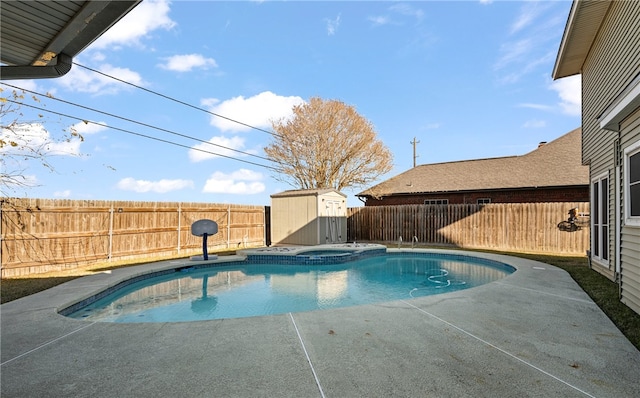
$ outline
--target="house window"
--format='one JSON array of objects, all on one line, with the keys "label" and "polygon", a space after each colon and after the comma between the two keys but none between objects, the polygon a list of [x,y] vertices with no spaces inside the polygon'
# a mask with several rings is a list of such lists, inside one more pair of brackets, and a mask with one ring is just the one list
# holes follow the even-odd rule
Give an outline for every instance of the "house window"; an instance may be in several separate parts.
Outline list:
[{"label": "house window", "polygon": [[489,198],[480,198],[478,199],[477,200],[477,204],[489,204],[491,203],[491,199]]},{"label": "house window", "polygon": [[448,203],[448,199],[426,199],[428,200],[424,200],[424,204],[427,205],[447,205]]},{"label": "house window", "polygon": [[624,168],[625,212],[625,220],[627,225],[640,226],[640,140],[624,150]]},{"label": "house window", "polygon": [[608,175],[605,173],[592,180],[591,192],[592,198],[592,220],[593,224],[592,231],[592,257],[597,260],[607,264],[609,257],[609,190]]}]

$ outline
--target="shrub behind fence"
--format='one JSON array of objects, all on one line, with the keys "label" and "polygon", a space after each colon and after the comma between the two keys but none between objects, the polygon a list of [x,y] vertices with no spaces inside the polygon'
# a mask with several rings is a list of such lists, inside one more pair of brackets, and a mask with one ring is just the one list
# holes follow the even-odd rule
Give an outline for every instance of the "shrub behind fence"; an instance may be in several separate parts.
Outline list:
[{"label": "shrub behind fence", "polygon": [[265,206],[252,206],[221,204],[164,202],[51,200],[47,199],[3,199],[1,211],[2,244],[0,253],[3,277],[74,268],[94,262],[145,258],[186,256],[202,253],[202,238],[191,235],[191,224],[199,219],[210,219],[218,222],[219,232],[207,240],[210,250],[231,248],[265,246]]},{"label": "shrub behind fence", "polygon": [[563,231],[558,228],[558,223],[567,219],[569,209],[577,207],[579,213],[589,213],[589,202],[564,203],[518,203],[475,205],[471,204],[455,205],[422,205],[376,206],[353,208],[348,209],[348,228],[349,240],[362,241],[397,242],[401,236],[405,247],[411,245],[411,240],[415,238],[420,244],[451,245],[466,248],[479,248],[515,252],[525,252],[584,256],[589,248],[589,229],[586,225],[574,231]]}]

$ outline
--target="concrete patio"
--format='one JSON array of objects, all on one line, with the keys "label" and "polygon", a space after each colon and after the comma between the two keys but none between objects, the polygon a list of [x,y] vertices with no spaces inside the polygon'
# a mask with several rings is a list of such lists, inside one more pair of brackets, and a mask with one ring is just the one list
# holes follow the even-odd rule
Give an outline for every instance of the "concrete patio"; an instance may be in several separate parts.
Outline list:
[{"label": "concrete patio", "polygon": [[632,397],[640,392],[640,354],[564,270],[539,262],[492,254],[472,253],[477,256],[503,261],[518,268],[514,274],[495,282],[471,289],[434,296],[338,309],[248,318],[180,323],[113,324],[75,320],[59,315],[57,311],[106,287],[149,270],[173,266],[175,262],[149,264],[81,278],[1,306],[1,397],[462,397]]}]

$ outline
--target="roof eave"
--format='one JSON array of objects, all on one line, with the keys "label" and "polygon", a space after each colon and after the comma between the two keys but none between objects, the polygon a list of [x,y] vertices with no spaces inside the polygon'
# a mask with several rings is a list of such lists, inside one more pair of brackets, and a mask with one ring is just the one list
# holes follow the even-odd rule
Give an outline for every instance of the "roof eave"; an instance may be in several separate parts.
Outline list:
[{"label": "roof eave", "polygon": [[585,0],[574,0],[569,15],[565,28],[552,74],[554,80],[578,74],[580,74],[587,56],[598,33],[608,10],[611,4],[609,1]]},{"label": "roof eave", "polygon": [[[511,187],[476,189],[453,190],[445,191],[406,192],[396,192],[378,195],[375,196],[381,198],[395,196],[419,196],[423,195],[446,194],[473,193],[471,192],[493,192],[515,190],[519,191],[523,190],[540,189],[561,189],[584,188],[588,188],[590,183],[586,182],[583,184],[559,185],[549,185],[529,186]],[[371,194],[361,193],[354,196],[361,197],[375,197]]]},{"label": "roof eave", "polygon": [[16,65],[9,63],[0,67],[0,75],[2,80],[8,80],[40,78],[53,78],[63,76],[71,69],[72,59],[104,33],[143,0],[109,1],[97,1],[93,0],[87,2],[67,23],[41,51],[38,57],[32,60],[29,65]]}]

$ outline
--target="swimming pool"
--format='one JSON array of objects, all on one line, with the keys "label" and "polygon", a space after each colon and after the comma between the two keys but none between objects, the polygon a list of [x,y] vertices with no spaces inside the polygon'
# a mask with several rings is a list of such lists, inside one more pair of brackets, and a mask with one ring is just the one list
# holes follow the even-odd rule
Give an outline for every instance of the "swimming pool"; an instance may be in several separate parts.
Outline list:
[{"label": "swimming pool", "polygon": [[[267,262],[262,255],[256,259],[198,267],[180,267],[133,279],[60,312],[72,318],[103,322],[129,323],[152,322],[177,322],[248,317],[335,308],[413,298],[471,288],[500,279],[514,272],[514,268],[503,263],[465,255],[439,254],[423,252],[416,250],[381,254],[374,250],[353,261],[333,263],[345,253],[317,251],[305,256],[292,252],[291,260],[299,263],[279,264]],[[327,262],[318,265],[318,257]],[[281,255],[275,255],[273,259],[282,259]]]}]

